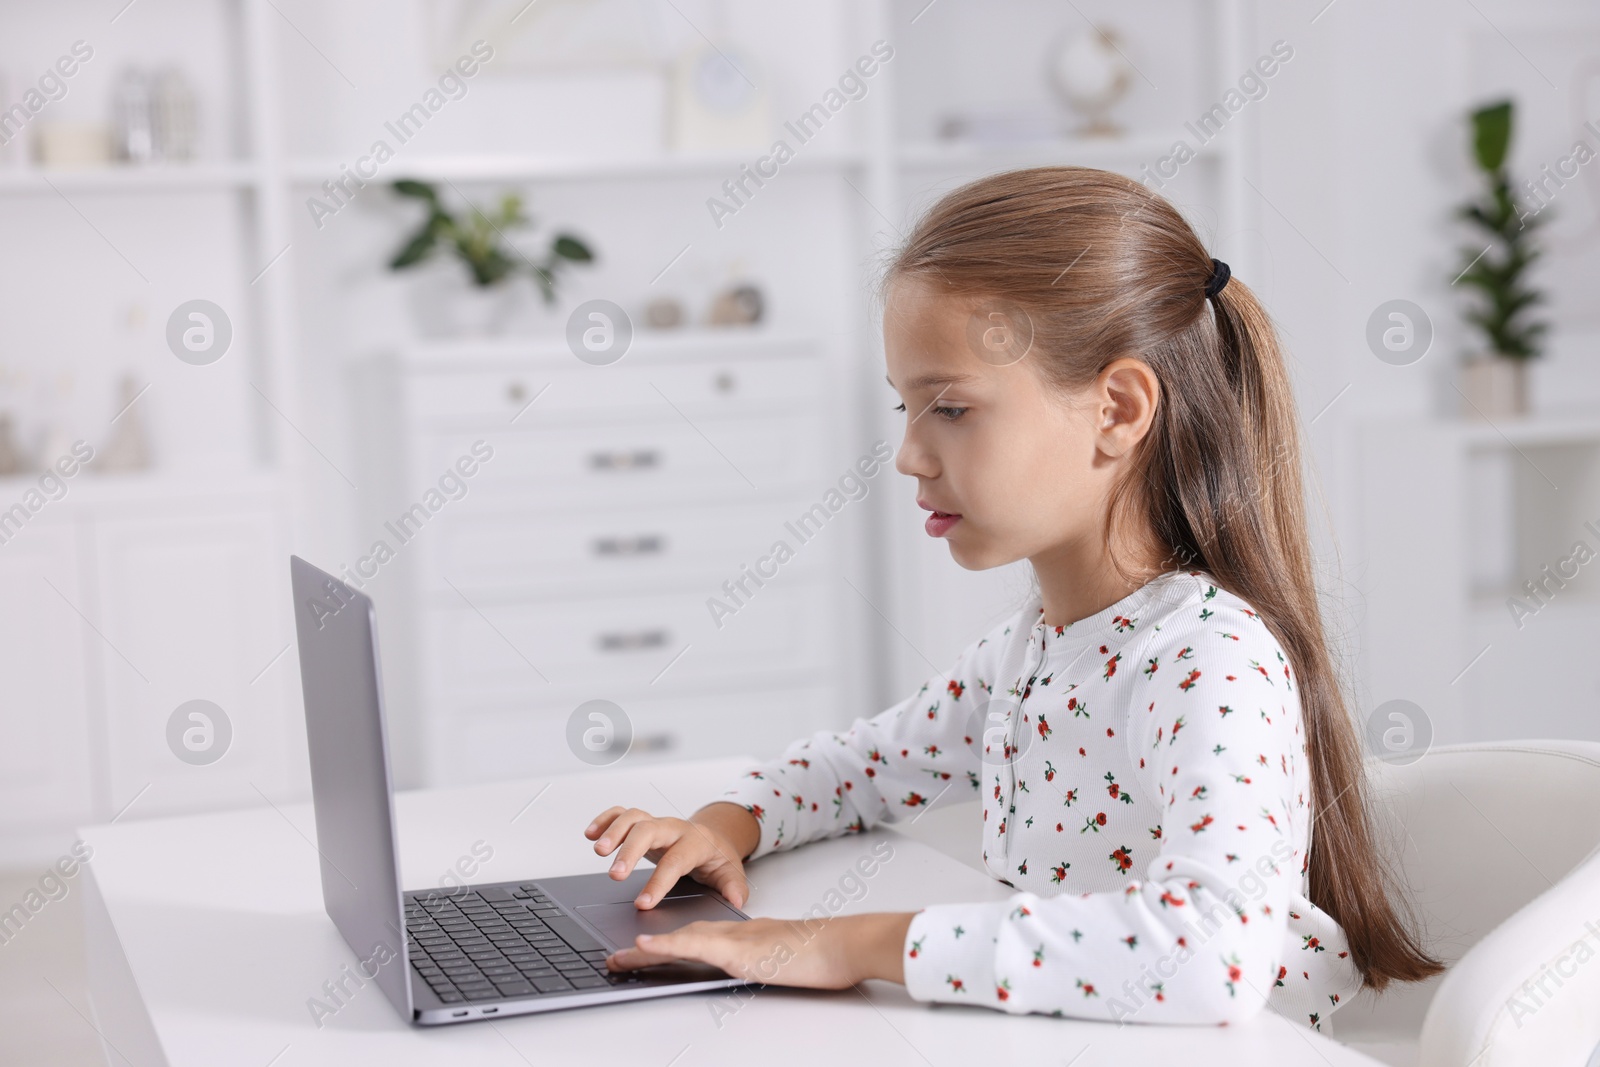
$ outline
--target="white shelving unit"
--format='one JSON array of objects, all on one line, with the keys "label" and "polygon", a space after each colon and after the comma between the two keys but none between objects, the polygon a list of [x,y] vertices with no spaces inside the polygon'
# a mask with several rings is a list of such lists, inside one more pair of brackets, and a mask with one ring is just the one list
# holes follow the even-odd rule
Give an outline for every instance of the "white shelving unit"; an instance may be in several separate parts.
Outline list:
[{"label": "white shelving unit", "polygon": [[[0,658],[10,683],[0,720],[8,740],[0,840],[13,860],[54,857],[75,824],[298,797],[305,789],[303,729],[287,712],[298,704],[285,646],[291,628],[282,579],[299,465],[288,270],[261,270],[287,241],[287,186],[281,170],[276,16],[267,0],[210,0],[193,11],[134,12],[108,25],[77,7],[7,5],[8,43],[0,43],[0,66],[13,75],[26,68],[17,48],[91,38],[96,54],[70,84],[68,96],[33,121],[50,122],[65,109],[109,117],[109,75],[123,65],[176,61],[198,80],[207,105],[202,153],[194,162],[49,170],[15,158],[0,170],[0,210],[11,219],[12,251],[30,254],[43,272],[31,298],[13,289],[0,361],[8,382],[60,379],[86,385],[83,401],[59,404],[51,416],[68,437],[86,439],[102,456],[112,432],[100,401],[118,370],[113,361],[32,362],[39,333],[55,335],[49,353],[75,354],[75,349],[123,351],[130,372],[147,387],[136,408],[153,439],[155,466],[147,472],[108,475],[88,466],[0,549],[6,608]],[[222,363],[189,369],[165,350],[165,319],[178,303],[197,297],[221,303],[234,325],[233,343]],[[229,718],[234,736],[224,757],[209,766],[184,764],[168,750],[168,720],[180,703],[213,700]],[[190,454],[191,436],[171,430],[192,421],[226,430],[225,459]],[[237,57],[233,65],[170,55],[171,42],[211,34],[211,54]],[[170,225],[164,242],[189,249],[192,260],[175,260],[140,230],[147,217]],[[25,499],[38,475],[0,477],[0,509]],[[115,315],[142,326],[106,340],[94,336],[92,325]],[[69,270],[58,270],[59,245],[85,249]],[[118,272],[107,281],[93,271],[102,261]],[[54,211],[55,229],[39,221]]]},{"label": "white shelving unit", "polygon": [[[1600,537],[1589,526],[1600,526],[1600,419],[1556,414],[1489,423],[1448,420],[1373,423],[1363,427],[1349,446],[1359,459],[1366,599],[1363,638],[1372,707],[1391,699],[1411,699],[1429,716],[1436,743],[1472,742],[1507,737],[1572,736],[1591,725],[1572,703],[1574,688],[1600,702],[1600,690],[1575,679],[1600,636],[1600,584],[1594,563],[1570,559],[1578,543],[1600,556]],[[1512,611],[1512,597],[1529,610]]]}]

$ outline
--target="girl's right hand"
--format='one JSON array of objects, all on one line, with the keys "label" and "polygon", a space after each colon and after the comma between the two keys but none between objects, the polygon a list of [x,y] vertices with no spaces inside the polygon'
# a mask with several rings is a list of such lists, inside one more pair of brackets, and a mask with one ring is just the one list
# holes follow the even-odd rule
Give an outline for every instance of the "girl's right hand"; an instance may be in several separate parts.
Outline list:
[{"label": "girl's right hand", "polygon": [[594,851],[601,856],[618,853],[608,873],[615,881],[627,878],[642,857],[656,864],[656,870],[634,902],[641,910],[655,906],[685,873],[715,889],[736,907],[742,907],[749,894],[742,859],[759,841],[759,827],[753,815],[738,805],[718,802],[700,810],[690,820],[654,816],[640,809],[615,806],[601,813],[584,831],[584,837],[595,841]]}]

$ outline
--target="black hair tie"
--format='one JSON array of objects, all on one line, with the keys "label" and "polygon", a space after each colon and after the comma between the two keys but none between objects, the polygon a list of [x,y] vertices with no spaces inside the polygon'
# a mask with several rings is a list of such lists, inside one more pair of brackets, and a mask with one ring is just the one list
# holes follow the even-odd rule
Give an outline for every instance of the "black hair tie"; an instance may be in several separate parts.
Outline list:
[{"label": "black hair tie", "polygon": [[1209,299],[1217,297],[1226,285],[1231,275],[1231,271],[1227,263],[1214,258],[1210,260],[1212,265],[1212,274],[1205,287],[1205,296]]}]

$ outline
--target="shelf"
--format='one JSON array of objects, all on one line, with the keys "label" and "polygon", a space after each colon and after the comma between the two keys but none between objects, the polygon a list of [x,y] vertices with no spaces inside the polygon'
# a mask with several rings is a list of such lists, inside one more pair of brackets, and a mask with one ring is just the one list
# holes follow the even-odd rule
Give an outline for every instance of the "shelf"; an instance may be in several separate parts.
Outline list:
[{"label": "shelf", "polygon": [[[173,501],[191,499],[208,500],[223,496],[257,496],[282,490],[282,475],[272,468],[250,468],[238,471],[199,471],[188,473],[153,471],[122,473],[95,473],[92,461],[71,478],[63,479],[68,491],[59,500],[51,500],[39,513],[48,516],[58,507],[64,511],[84,507],[129,503],[147,504],[155,500]],[[16,503],[30,490],[39,490],[42,472],[0,476],[0,508],[7,508]]]},{"label": "shelf", "polygon": [[1600,418],[1586,414],[1553,413],[1532,415],[1511,419],[1497,419],[1492,423],[1455,420],[1450,424],[1455,427],[1468,447],[1478,449],[1590,443],[1600,444]]},{"label": "shelf", "polygon": [[[401,349],[401,362],[418,369],[460,369],[464,367],[554,360],[577,362],[562,335],[533,334],[508,336],[415,341]],[[641,355],[668,358],[687,356],[724,357],[753,349],[769,352],[816,347],[818,339],[810,335],[746,327],[651,329],[636,326],[627,358]]]},{"label": "shelf", "polygon": [[[372,180],[381,184],[403,177],[433,181],[510,182],[545,180],[595,180],[698,176],[728,177],[768,153],[765,147],[735,151],[609,159],[577,157],[510,155],[460,155],[400,158],[383,166]],[[847,170],[864,166],[864,153],[817,150],[800,146],[790,161],[782,165],[781,172]],[[341,177],[341,168],[349,169],[349,160],[327,159],[300,159],[289,163],[289,177],[297,184],[317,185]]]},{"label": "shelf", "polygon": [[35,193],[72,192],[153,192],[242,189],[254,188],[261,180],[258,170],[251,164],[230,162],[139,166],[134,165],[71,169],[21,168],[0,170],[0,192]]},{"label": "shelf", "polygon": [[[1010,143],[989,143],[965,141],[932,141],[907,143],[897,149],[901,163],[908,168],[963,168],[978,164],[1003,169],[1017,166],[1058,164],[1075,165],[1134,164],[1156,161],[1171,152],[1174,138],[1170,136],[1137,135],[1123,138],[1076,138]],[[1196,157],[1203,159],[1217,155],[1203,150]]]}]

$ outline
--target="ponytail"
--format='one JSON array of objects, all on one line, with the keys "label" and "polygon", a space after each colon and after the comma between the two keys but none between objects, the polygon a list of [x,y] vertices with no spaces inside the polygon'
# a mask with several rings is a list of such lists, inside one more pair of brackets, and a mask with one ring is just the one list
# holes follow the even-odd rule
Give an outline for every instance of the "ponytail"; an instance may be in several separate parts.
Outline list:
[{"label": "ponytail", "polygon": [[[1368,809],[1361,747],[1329,654],[1318,604],[1304,509],[1298,417],[1288,373],[1272,323],[1250,289],[1235,277],[1215,286],[1217,268],[1188,224],[1166,200],[1125,176],[1079,167],[1041,167],[992,175],[952,191],[926,214],[886,270],[883,283],[912,275],[949,292],[994,299],[1028,320],[1042,373],[1063,390],[1080,391],[1113,359],[1134,353],[1151,367],[1163,386],[1155,418],[1112,494],[1108,529],[1126,514],[1141,520],[1171,552],[1166,564],[1202,569],[1253,607],[1283,647],[1296,673],[1310,765],[1312,821],[1308,879],[1310,901],[1340,923],[1365,985],[1381,990],[1391,981],[1419,981],[1443,970],[1411,931],[1376,846]],[[1112,560],[1123,578],[1150,577],[1131,573]]]}]

